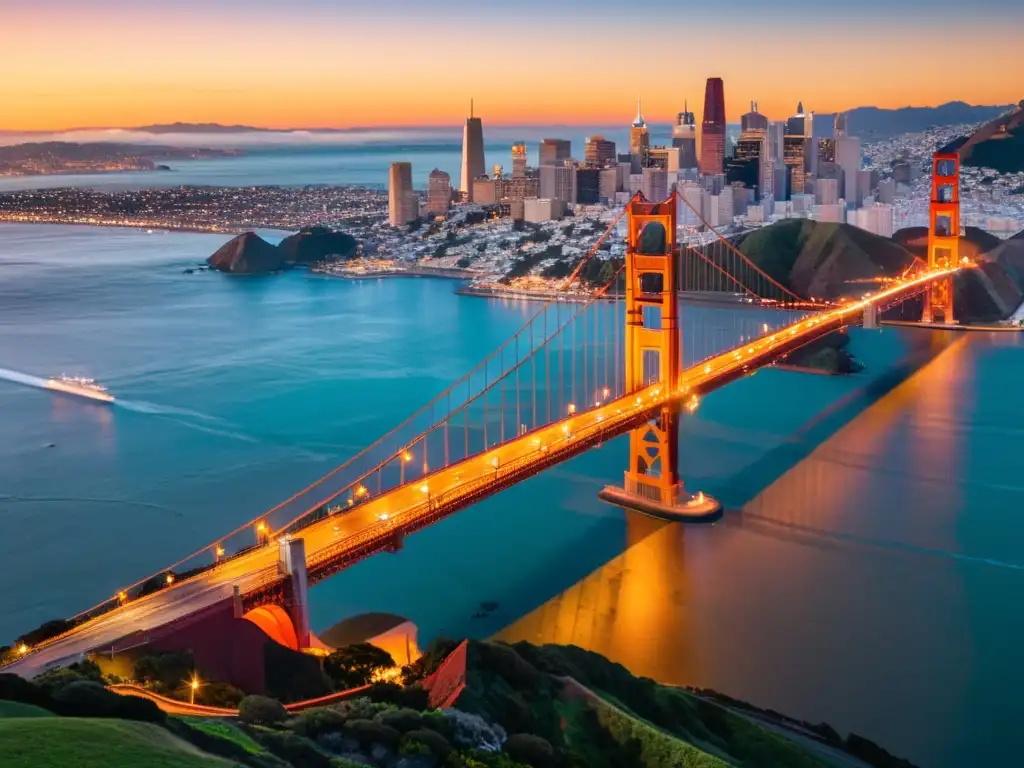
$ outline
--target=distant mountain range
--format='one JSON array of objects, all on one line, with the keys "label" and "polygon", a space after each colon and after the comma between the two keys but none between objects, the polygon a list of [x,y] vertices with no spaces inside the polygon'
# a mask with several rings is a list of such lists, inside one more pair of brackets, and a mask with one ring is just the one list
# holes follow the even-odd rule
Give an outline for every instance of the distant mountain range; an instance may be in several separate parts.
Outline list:
[{"label": "distant mountain range", "polygon": [[[905,133],[921,132],[931,127],[975,123],[991,120],[1011,109],[1013,105],[974,106],[960,101],[954,101],[934,107],[907,107],[896,109],[882,109],[875,107],[857,107],[846,112],[850,134],[865,139],[882,139]],[[814,113],[814,132],[817,137],[833,137],[835,114]]]},{"label": "distant mountain range", "polygon": [[942,151],[959,153],[963,164],[976,167],[990,168],[1003,173],[1016,173],[1024,171],[1024,100],[1015,110],[1002,114],[984,125],[970,136],[963,136],[944,147]]},{"label": "distant mountain range", "polygon": [[[993,119],[1011,109],[1014,105],[971,105],[961,101],[954,101],[934,107],[905,107],[897,109],[883,109],[871,106],[855,108],[847,111],[850,134],[867,139],[880,139],[904,133],[919,132],[931,127],[983,122]],[[275,132],[271,129],[240,125],[225,125],[214,123],[179,123],[139,126],[128,130],[157,134],[176,133],[207,133]],[[828,137],[833,135],[835,113],[816,113],[814,123],[816,137]],[[294,128],[281,131],[303,131],[317,133],[351,130],[347,129],[312,128]]]}]

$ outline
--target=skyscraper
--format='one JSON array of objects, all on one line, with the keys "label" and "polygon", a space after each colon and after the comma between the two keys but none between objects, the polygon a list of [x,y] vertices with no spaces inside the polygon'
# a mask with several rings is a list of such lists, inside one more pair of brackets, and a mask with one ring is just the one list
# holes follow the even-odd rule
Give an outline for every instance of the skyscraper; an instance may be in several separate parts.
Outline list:
[{"label": "skyscraper", "polygon": [[451,201],[451,180],[448,173],[435,168],[430,174],[428,179],[427,202],[426,208],[428,213],[435,215],[444,215],[449,209]]},{"label": "skyscraper", "polygon": [[672,138],[672,146],[680,149],[680,169],[686,169],[697,168],[697,134],[694,114],[688,110],[688,105],[684,100],[684,111],[678,113],[676,123],[673,127]]},{"label": "skyscraper", "polygon": [[524,178],[526,175],[527,159],[527,152],[525,143],[519,142],[512,145],[512,178]]},{"label": "skyscraper", "polygon": [[600,169],[615,163],[616,153],[615,143],[605,139],[603,135],[594,135],[586,138],[584,158],[587,166]]},{"label": "skyscraper", "polygon": [[837,113],[835,117],[834,126],[834,135],[836,138],[845,137],[848,135],[848,119],[846,113]]},{"label": "skyscraper", "polygon": [[741,116],[741,132],[756,131],[760,131],[767,133],[769,122],[767,117],[757,111],[757,101],[751,101],[751,110]]},{"label": "skyscraper", "polygon": [[701,130],[700,167],[701,174],[720,174],[724,172],[725,141],[726,133],[726,118],[724,98],[724,85],[721,78],[708,78],[706,85],[704,110]]},{"label": "skyscraper", "polygon": [[566,160],[571,159],[571,141],[560,139],[552,139],[548,138],[541,141],[539,151],[539,166],[554,165],[561,165]]},{"label": "skyscraper", "polygon": [[811,179],[811,164],[808,160],[808,144],[813,145],[812,125],[808,115],[804,111],[802,101],[797,105],[797,113],[787,120],[783,140],[783,158],[785,163],[790,169],[791,194],[803,194],[806,190],[807,186]]},{"label": "skyscraper", "polygon": [[630,128],[630,151],[634,172],[637,172],[648,164],[649,143],[649,131],[642,115],[641,102],[638,95],[637,114]]},{"label": "skyscraper", "polygon": [[484,144],[481,119],[473,116],[473,102],[471,99],[471,114],[466,120],[464,131],[460,189],[466,194],[468,202],[473,200],[472,185],[472,180],[485,174]]},{"label": "skyscraper", "polygon": [[841,193],[849,206],[859,205],[862,200],[858,188],[858,173],[861,168],[861,153],[860,138],[849,135],[835,138],[835,163],[841,169],[843,182]]},{"label": "skyscraper", "polygon": [[410,162],[395,162],[390,165],[389,178],[389,223],[395,227],[402,226],[417,218],[419,214],[418,207],[418,199],[412,189],[412,167]]}]

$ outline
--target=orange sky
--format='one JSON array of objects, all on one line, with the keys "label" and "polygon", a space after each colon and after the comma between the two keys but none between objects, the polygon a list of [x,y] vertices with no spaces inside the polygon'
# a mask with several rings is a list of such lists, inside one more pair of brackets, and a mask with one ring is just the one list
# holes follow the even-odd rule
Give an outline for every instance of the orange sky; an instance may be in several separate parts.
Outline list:
[{"label": "orange sky", "polygon": [[[274,127],[458,124],[466,114],[469,97],[476,98],[477,111],[489,124],[622,123],[632,117],[637,91],[643,95],[646,119],[667,122],[686,100],[700,118],[705,77],[724,77],[729,120],[736,120],[753,98],[773,120],[791,114],[798,100],[818,113],[861,106],[931,105],[958,99],[978,104],[1014,103],[1024,95],[1024,68],[1010,59],[1020,43],[1020,28],[1010,25],[984,31],[985,43],[955,56],[955,66],[936,68],[937,50],[963,47],[967,29],[908,34],[905,29],[839,24],[823,35],[816,28],[695,26],[685,29],[655,26],[634,40],[625,28],[597,31],[537,23],[537,18],[507,22],[493,43],[483,29],[461,27],[450,19],[383,20],[360,16],[331,24],[324,7],[294,17],[255,5],[245,14],[205,16],[200,24],[194,14],[166,14],[140,0],[138,9],[85,13],[78,5],[63,6],[59,20],[28,5],[7,14],[0,39],[0,130],[28,130],[135,125],[172,121],[238,123]],[[93,0],[112,9],[119,0]]]}]

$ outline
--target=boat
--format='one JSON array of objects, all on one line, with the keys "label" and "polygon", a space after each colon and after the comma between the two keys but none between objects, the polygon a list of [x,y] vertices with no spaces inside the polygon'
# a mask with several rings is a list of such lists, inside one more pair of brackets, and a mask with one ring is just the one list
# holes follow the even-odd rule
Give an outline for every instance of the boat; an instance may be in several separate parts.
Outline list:
[{"label": "boat", "polygon": [[46,381],[46,388],[57,391],[101,402],[114,402],[115,398],[103,387],[90,378],[74,377],[63,374],[57,377],[51,378]]}]

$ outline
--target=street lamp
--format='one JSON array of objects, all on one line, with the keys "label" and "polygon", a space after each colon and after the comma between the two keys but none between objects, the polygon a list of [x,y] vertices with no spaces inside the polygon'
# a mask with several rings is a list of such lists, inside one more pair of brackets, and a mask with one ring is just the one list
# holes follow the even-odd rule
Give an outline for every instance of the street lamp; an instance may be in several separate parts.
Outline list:
[{"label": "street lamp", "polygon": [[25,643],[20,643],[17,649],[19,655],[24,655],[28,653],[29,649]]},{"label": "street lamp", "polygon": [[264,543],[264,539],[267,538],[267,534],[268,530],[267,524],[262,520],[256,525],[257,541],[258,545]]},{"label": "street lamp", "polygon": [[194,705],[194,700],[196,692],[200,686],[200,683],[197,677],[194,674],[189,684],[190,692],[190,705]]},{"label": "street lamp", "polygon": [[172,573],[168,573],[165,578],[165,583],[169,586],[173,584],[175,579],[174,575]]}]

